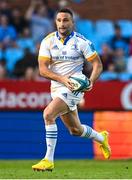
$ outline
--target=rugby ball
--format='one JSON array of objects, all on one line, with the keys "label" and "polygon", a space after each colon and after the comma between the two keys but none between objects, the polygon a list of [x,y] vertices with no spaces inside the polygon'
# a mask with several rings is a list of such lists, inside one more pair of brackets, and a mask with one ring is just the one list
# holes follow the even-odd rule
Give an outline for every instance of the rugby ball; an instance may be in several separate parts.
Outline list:
[{"label": "rugby ball", "polygon": [[87,88],[88,90],[88,88],[90,85],[90,81],[85,75],[81,75],[75,76],[76,75],[72,76],[71,75],[70,79],[72,82],[74,87],[73,91],[85,91]]}]

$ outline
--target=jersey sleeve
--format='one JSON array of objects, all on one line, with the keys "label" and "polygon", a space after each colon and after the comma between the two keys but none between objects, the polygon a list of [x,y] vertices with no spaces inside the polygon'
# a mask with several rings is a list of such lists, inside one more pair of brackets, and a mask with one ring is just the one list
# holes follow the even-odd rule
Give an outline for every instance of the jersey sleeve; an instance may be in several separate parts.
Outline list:
[{"label": "jersey sleeve", "polygon": [[87,42],[86,40],[82,47],[82,51],[85,58],[86,59],[89,61],[92,61],[98,54],[96,51],[92,42],[87,40]]},{"label": "jersey sleeve", "polygon": [[38,60],[50,60],[51,58],[49,46],[49,42],[48,41],[44,39],[41,43],[39,51]]}]

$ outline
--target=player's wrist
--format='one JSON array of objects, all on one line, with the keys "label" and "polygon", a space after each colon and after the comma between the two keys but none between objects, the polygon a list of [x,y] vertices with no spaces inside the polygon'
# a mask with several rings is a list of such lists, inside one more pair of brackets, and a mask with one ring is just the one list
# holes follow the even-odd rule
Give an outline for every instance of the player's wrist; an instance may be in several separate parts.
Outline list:
[{"label": "player's wrist", "polygon": [[57,81],[63,84],[64,82],[63,76],[57,76]]},{"label": "player's wrist", "polygon": [[92,84],[94,84],[94,80],[90,78],[89,77],[90,84],[94,85]]}]

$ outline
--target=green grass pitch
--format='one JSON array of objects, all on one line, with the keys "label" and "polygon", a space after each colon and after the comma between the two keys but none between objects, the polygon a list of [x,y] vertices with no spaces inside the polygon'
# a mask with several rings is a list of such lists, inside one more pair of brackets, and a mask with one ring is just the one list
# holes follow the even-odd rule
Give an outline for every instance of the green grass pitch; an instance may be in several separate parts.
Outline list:
[{"label": "green grass pitch", "polygon": [[38,162],[37,160],[1,160],[0,163],[0,179],[132,179],[132,160],[111,160],[107,161],[93,160],[56,160],[55,163],[55,169],[51,172],[43,172],[33,171],[31,168],[32,165]]}]

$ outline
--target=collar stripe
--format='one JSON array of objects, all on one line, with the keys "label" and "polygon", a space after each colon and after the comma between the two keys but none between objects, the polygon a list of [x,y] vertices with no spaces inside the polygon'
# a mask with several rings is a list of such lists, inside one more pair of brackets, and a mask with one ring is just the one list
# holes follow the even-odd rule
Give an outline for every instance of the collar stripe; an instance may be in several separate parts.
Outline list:
[{"label": "collar stripe", "polygon": [[[69,40],[70,39],[74,36],[74,31],[72,31],[70,35],[67,36],[63,43],[65,46],[66,44]],[[59,34],[57,30],[56,35],[59,41],[60,40],[61,42],[61,36],[60,38]]]}]

